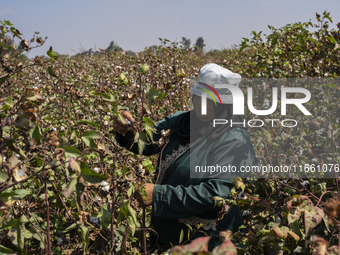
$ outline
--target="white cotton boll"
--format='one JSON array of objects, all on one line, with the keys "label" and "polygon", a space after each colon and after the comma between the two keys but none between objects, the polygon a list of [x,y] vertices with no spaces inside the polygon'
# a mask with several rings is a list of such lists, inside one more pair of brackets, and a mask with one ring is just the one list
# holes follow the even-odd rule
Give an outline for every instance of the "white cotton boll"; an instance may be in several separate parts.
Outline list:
[{"label": "white cotton boll", "polygon": [[107,112],[107,115],[111,115],[111,113],[109,112]]},{"label": "white cotton boll", "polygon": [[301,185],[305,187],[308,183],[309,185],[309,181],[305,180],[307,181],[302,182]]},{"label": "white cotton boll", "polygon": [[20,156],[19,154],[15,154],[15,155],[18,159]]},{"label": "white cotton boll", "polygon": [[312,161],[312,163],[317,163],[317,159],[315,158],[313,158]]},{"label": "white cotton boll", "polygon": [[104,123],[105,127],[106,126],[108,125],[108,121],[105,120]]},{"label": "white cotton boll", "polygon": [[102,187],[102,190],[106,192],[109,192],[109,186],[106,186]]},{"label": "white cotton boll", "polygon": [[3,160],[4,163],[6,161],[6,157],[4,155]]},{"label": "white cotton boll", "polygon": [[100,184],[103,186],[108,186],[109,184],[105,181],[104,181]]},{"label": "white cotton boll", "polygon": [[277,223],[281,224],[281,218],[279,217],[277,217],[276,220]]},{"label": "white cotton boll", "polygon": [[280,183],[287,184],[287,181],[285,180],[281,181],[280,182]]},{"label": "white cotton boll", "polygon": [[92,200],[95,202],[100,202],[101,200],[102,199],[98,196],[97,196]]},{"label": "white cotton boll", "polygon": [[99,217],[94,217],[92,216],[90,220],[91,223],[95,224],[99,224]]},{"label": "white cotton boll", "polygon": [[262,107],[269,107],[269,100],[266,98],[263,103]]},{"label": "white cotton boll", "polygon": [[60,129],[60,131],[64,131],[65,129],[65,127],[61,126]]},{"label": "white cotton boll", "polygon": [[58,238],[57,241],[57,245],[60,245],[63,241],[63,239],[62,238]]},{"label": "white cotton boll", "polygon": [[100,169],[96,167],[92,170],[95,171],[96,173],[100,173],[99,172]]},{"label": "white cotton boll", "polygon": [[249,213],[246,209],[245,212],[244,210],[242,216],[245,217],[249,215]]}]

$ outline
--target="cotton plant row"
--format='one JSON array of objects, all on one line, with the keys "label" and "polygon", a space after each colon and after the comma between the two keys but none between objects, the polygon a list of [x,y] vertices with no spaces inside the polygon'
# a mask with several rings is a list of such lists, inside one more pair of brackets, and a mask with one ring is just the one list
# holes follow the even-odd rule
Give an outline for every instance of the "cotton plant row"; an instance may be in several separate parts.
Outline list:
[{"label": "cotton plant row", "polygon": [[[140,148],[146,143],[152,142],[153,123],[177,111],[190,109],[190,83],[197,77],[200,67],[207,63],[213,62],[224,66],[246,78],[257,77],[298,77],[301,73],[309,77],[337,76],[337,47],[338,39],[332,31],[316,35],[303,33],[317,49],[314,55],[307,48],[304,63],[297,68],[295,59],[288,67],[284,55],[294,59],[296,52],[294,40],[286,40],[287,35],[295,36],[295,29],[305,29],[306,25],[297,24],[273,30],[264,42],[255,31],[253,39],[243,42],[240,48],[202,54],[183,49],[177,44],[163,40],[155,51],[146,51],[134,56],[119,53],[77,57],[59,55],[51,48],[47,53],[49,58],[37,57],[32,60],[25,60],[14,46],[7,48],[6,36],[22,36],[5,20],[1,36],[0,103],[1,149],[0,196],[1,205],[0,222],[2,250],[30,254],[42,251],[55,254],[80,253],[136,253],[142,251],[142,213],[137,206],[134,196],[135,191],[143,192],[142,183],[154,181],[156,159],[131,154],[116,145],[112,129],[113,118],[117,115],[121,118],[120,110],[129,110],[137,118],[133,128],[136,132],[135,141]],[[258,254],[274,252],[278,254],[286,252],[309,253],[314,249],[335,251],[337,243],[338,179],[319,179],[307,176],[278,178],[259,178],[255,176],[246,180],[235,180],[230,200],[217,199],[222,214],[233,202],[240,206],[245,223],[241,230],[234,235],[222,233],[225,243],[213,252]],[[321,164],[339,163],[339,143],[338,122],[340,89],[330,83],[307,88],[316,96],[309,106],[313,111],[313,118],[302,118],[297,109],[291,109],[290,114],[298,119],[299,127],[292,129],[286,129],[282,127],[248,129],[259,161],[263,164],[290,164],[294,162]],[[272,86],[261,85],[253,89],[258,98],[256,107],[266,109],[270,106]],[[200,247],[196,241],[189,248],[186,243],[169,251],[175,254],[185,254],[205,251],[207,239],[203,239]],[[45,42],[36,35],[32,40],[24,40],[21,51],[26,51]],[[320,18],[320,30],[327,31],[324,20]],[[256,117],[247,113],[245,118],[251,119]],[[151,211],[147,210],[147,227]],[[197,226],[196,231],[204,230],[203,226]],[[325,71],[317,74],[315,67]],[[308,224],[310,217],[317,219]],[[325,49],[329,53],[321,55]]]}]

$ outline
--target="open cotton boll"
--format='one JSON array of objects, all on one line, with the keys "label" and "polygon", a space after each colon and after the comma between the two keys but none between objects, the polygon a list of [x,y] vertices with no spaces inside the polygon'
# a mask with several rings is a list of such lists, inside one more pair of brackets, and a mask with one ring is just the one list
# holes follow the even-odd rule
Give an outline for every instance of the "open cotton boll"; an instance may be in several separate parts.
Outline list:
[{"label": "open cotton boll", "polygon": [[91,223],[95,224],[99,224],[99,217],[94,217],[92,216],[90,220]]},{"label": "open cotton boll", "polygon": [[101,184],[103,187],[106,186],[110,185],[105,181],[104,180]]},{"label": "open cotton boll", "polygon": [[109,186],[106,186],[102,187],[102,190],[106,192],[109,192]]},{"label": "open cotton boll", "polygon": [[57,245],[60,245],[63,241],[63,239],[62,238],[58,238],[57,241]]}]

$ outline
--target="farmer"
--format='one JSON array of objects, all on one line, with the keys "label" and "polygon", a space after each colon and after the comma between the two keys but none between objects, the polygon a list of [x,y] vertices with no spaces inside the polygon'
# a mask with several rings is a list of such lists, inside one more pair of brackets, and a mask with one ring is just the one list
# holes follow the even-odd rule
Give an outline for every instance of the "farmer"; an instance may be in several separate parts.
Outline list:
[{"label": "farmer", "polygon": [[[207,97],[207,115],[201,113],[201,97],[205,90],[210,87],[214,88],[216,84],[229,84],[238,86],[241,80],[241,76],[213,63],[203,66],[200,72],[198,81],[192,89],[194,110],[188,112],[184,111],[177,112],[156,123],[156,131],[153,136],[153,141],[159,141],[168,129],[170,129],[169,139],[164,148],[153,143],[144,147],[143,154],[147,156],[162,152],[158,159],[154,184],[148,183],[144,185],[147,196],[139,196],[139,206],[144,207],[152,206],[151,224],[158,233],[158,243],[166,249],[179,243],[179,237],[182,230],[184,231],[184,242],[188,236],[189,231],[190,240],[205,235],[199,231],[203,230],[207,235],[212,236],[209,243],[209,250],[221,243],[218,236],[220,231],[231,230],[234,234],[243,222],[238,205],[231,205],[230,208],[216,224],[214,222],[221,210],[220,206],[216,208],[212,198],[216,196],[228,199],[232,188],[232,180],[224,175],[216,174],[212,177],[190,178],[190,165],[204,166],[226,166],[231,165],[238,169],[242,166],[251,166],[255,158],[254,150],[247,133],[245,129],[227,124],[213,127],[213,119],[232,119],[240,122],[237,116],[232,116],[232,97],[228,89],[215,89],[221,100],[214,94],[217,106],[209,95]],[[123,123],[116,117],[114,123],[114,129],[116,133],[116,139],[119,144],[135,153],[139,153],[137,144],[132,145],[134,136],[127,123]],[[132,115],[128,112],[121,112],[128,121],[134,122]],[[204,224],[197,232],[198,223]],[[186,224],[192,225],[192,231],[188,228]]]}]

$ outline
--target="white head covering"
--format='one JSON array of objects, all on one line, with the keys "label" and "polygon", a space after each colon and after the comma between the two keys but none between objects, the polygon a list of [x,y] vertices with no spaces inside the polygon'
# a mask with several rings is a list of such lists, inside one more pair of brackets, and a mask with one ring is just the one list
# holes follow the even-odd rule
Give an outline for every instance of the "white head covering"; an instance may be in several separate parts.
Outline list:
[{"label": "white head covering", "polygon": [[[223,104],[232,104],[233,100],[231,92],[227,89],[219,88],[215,88],[215,84],[227,84],[234,85],[238,87],[241,81],[242,77],[238,74],[231,71],[223,67],[213,63],[210,63],[203,66],[200,71],[198,81],[190,91],[195,95],[201,96],[204,91],[203,89],[209,90],[208,86],[214,88],[219,95]],[[214,92],[212,94],[218,103],[218,99]],[[211,97],[206,97],[209,98]]]}]

